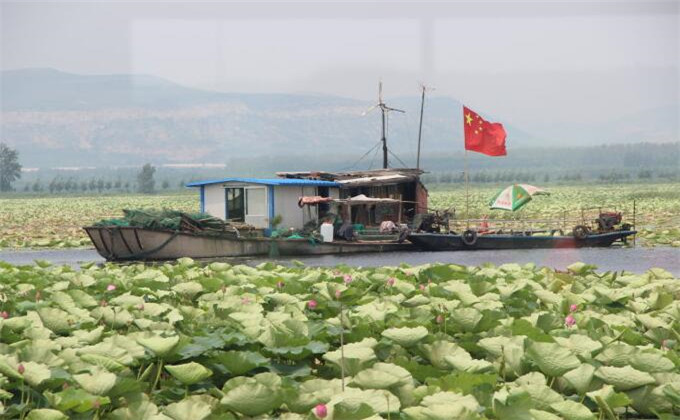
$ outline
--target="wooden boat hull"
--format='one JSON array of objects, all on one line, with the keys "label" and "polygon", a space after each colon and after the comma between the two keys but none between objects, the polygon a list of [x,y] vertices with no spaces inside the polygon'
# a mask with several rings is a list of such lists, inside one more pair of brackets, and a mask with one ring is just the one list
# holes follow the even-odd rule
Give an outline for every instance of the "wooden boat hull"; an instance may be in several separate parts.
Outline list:
[{"label": "wooden boat hull", "polygon": [[572,236],[532,236],[493,234],[478,236],[473,244],[466,244],[461,235],[429,233],[416,233],[408,236],[408,240],[420,249],[431,251],[476,250],[521,249],[560,248],[603,247],[608,247],[617,241],[623,242],[629,236],[634,235],[637,231],[616,231],[606,233],[589,235],[583,239],[578,239]]},{"label": "wooden boat hull", "polygon": [[161,260],[171,260],[183,257],[188,257],[197,259],[206,258],[280,255],[291,256],[403,251],[414,249],[411,243],[398,243],[394,241],[360,241],[354,242],[336,241],[329,243],[313,242],[307,239],[240,238],[169,231],[160,231],[134,227],[84,227],[99,254],[108,261]]}]

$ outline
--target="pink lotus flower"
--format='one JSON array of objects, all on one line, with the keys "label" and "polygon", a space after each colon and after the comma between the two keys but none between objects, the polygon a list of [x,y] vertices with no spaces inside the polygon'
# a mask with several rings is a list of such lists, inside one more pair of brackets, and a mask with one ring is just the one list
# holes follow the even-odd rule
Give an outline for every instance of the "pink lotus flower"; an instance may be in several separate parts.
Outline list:
[{"label": "pink lotus flower", "polygon": [[419,287],[420,291],[423,292],[424,292],[426,288],[424,284],[420,284]]},{"label": "pink lotus flower", "polygon": [[23,364],[19,364],[17,368],[17,371],[18,373],[23,375],[25,371],[25,368]]},{"label": "pink lotus flower", "polygon": [[348,274],[347,274],[343,277],[345,285],[346,284],[350,284],[353,280],[352,276]]},{"label": "pink lotus flower", "polygon": [[282,289],[284,286],[284,282],[282,281],[278,281],[276,285],[276,286],[278,289]]},{"label": "pink lotus flower", "polygon": [[142,310],[144,310],[144,305],[143,303],[139,303],[141,304],[137,305],[137,309]]},{"label": "pink lotus flower", "polygon": [[574,317],[571,314],[566,317],[565,318],[565,325],[568,329],[569,328],[575,325],[576,321]]},{"label": "pink lotus flower", "polygon": [[102,301],[101,299],[100,306],[102,307],[106,307],[108,305],[107,301],[103,299]]},{"label": "pink lotus flower", "polygon": [[315,414],[317,418],[321,418],[322,419],[326,417],[327,417],[327,408],[325,404],[319,404],[315,406],[314,411]]},{"label": "pink lotus flower", "polygon": [[395,278],[391,277],[387,280],[388,287],[389,286],[393,286],[395,283]]},{"label": "pink lotus flower", "polygon": [[307,305],[310,310],[312,310],[316,309],[317,305],[317,301],[313,299],[307,302]]},{"label": "pink lotus flower", "polygon": [[576,312],[578,309],[579,308],[577,304],[571,304],[569,310],[570,308],[570,312]]},{"label": "pink lotus flower", "polygon": [[4,319],[8,319],[9,317],[9,313],[7,311],[3,311],[1,312],[0,313],[0,317],[2,317]]},{"label": "pink lotus flower", "polygon": [[335,293],[335,297],[336,299],[340,299],[341,295],[341,291],[340,290],[336,290]]},{"label": "pink lotus flower", "polygon": [[106,289],[108,291],[112,291],[116,290],[116,286],[112,284],[109,284]]},{"label": "pink lotus flower", "polygon": [[241,301],[242,304],[245,305],[246,305],[250,303],[250,299],[247,297],[243,297]]},{"label": "pink lotus flower", "polygon": [[669,350],[668,342],[665,338],[661,343],[661,349],[664,350]]},{"label": "pink lotus flower", "polygon": [[36,302],[41,300],[41,293],[39,289],[35,294],[35,298]]},{"label": "pink lotus flower", "polygon": [[436,318],[436,323],[439,324],[443,323],[444,319],[443,315],[439,314]]}]

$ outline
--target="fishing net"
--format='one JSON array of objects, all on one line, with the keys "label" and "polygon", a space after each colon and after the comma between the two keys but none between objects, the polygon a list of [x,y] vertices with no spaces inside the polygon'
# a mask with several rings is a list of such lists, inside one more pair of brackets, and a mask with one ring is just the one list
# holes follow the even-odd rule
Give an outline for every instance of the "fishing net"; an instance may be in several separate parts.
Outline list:
[{"label": "fishing net", "polygon": [[174,210],[155,210],[123,209],[124,217],[120,219],[104,219],[94,224],[94,226],[101,227],[119,227],[128,226],[139,227],[154,230],[197,231],[224,231],[228,225],[224,220],[205,214],[194,214],[186,213]]}]

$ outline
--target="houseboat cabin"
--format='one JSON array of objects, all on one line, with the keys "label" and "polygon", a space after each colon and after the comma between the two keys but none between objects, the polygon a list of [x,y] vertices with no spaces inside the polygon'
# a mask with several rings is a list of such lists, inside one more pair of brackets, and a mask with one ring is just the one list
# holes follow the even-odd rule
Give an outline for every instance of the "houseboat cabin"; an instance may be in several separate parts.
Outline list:
[{"label": "houseboat cabin", "polygon": [[218,180],[210,180],[191,183],[186,186],[200,189],[200,211],[232,222],[244,223],[259,229],[271,229],[273,220],[277,215],[281,218],[280,227],[302,229],[306,222],[319,220],[319,208],[315,206],[309,206],[303,211],[298,204],[300,197],[307,196],[315,196],[339,198],[339,192],[340,184],[332,181],[276,178],[272,179],[246,178],[226,178]]}]

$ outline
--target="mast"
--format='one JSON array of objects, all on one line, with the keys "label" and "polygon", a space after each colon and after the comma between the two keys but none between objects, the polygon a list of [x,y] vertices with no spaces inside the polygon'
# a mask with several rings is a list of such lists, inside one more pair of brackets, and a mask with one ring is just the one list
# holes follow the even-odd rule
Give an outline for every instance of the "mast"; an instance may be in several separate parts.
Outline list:
[{"label": "mast", "polygon": [[378,90],[378,103],[367,110],[361,115],[366,115],[371,111],[376,108],[380,108],[381,112],[381,137],[383,157],[383,169],[387,169],[389,165],[388,158],[387,135],[387,128],[388,116],[389,112],[394,111],[402,113],[405,113],[405,111],[398,109],[392,108],[388,106],[383,102],[382,93],[382,82],[380,80]]},{"label": "mast", "polygon": [[423,83],[421,86],[422,90],[421,101],[420,117],[419,128],[418,139],[417,156],[417,160],[416,169],[420,168],[421,141],[422,135],[422,128],[424,111],[425,93],[427,88]]}]

